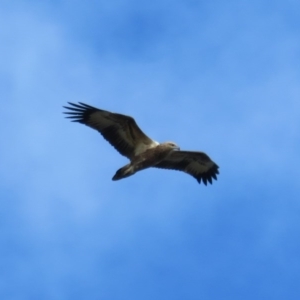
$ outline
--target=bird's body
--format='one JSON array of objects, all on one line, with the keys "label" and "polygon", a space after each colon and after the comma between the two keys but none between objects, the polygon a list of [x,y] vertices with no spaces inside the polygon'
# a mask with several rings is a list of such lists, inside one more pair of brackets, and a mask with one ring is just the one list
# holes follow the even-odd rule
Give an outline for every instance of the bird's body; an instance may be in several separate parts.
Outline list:
[{"label": "bird's body", "polygon": [[212,183],[212,179],[217,179],[218,167],[204,152],[184,151],[180,151],[178,146],[172,142],[159,143],[149,138],[138,126],[132,117],[110,112],[93,107],[83,103],[76,104],[68,103],[72,106],[64,107],[70,111],[66,112],[73,121],[84,124],[100,132],[105,139],[121,154],[127,157],[130,161],[130,163],[119,169],[112,179],[117,180],[128,177],[143,169],[153,167],[183,171],[193,176],[199,182],[203,181],[205,185],[209,182]]},{"label": "bird's body", "polygon": [[150,167],[154,167],[166,158],[174,149],[173,145],[165,144],[160,144],[156,146],[156,147],[148,149],[133,157],[130,163],[117,171],[116,175],[113,178],[113,180],[118,180],[132,175],[137,172]]}]

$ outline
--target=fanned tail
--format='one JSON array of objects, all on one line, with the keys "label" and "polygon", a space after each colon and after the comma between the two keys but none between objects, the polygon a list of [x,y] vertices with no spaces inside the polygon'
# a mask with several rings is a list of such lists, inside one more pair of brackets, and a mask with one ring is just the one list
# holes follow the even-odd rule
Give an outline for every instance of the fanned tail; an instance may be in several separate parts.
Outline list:
[{"label": "fanned tail", "polygon": [[130,176],[134,174],[135,172],[133,166],[130,164],[127,165],[123,167],[118,170],[117,171],[113,177],[112,180],[114,181],[122,179]]}]

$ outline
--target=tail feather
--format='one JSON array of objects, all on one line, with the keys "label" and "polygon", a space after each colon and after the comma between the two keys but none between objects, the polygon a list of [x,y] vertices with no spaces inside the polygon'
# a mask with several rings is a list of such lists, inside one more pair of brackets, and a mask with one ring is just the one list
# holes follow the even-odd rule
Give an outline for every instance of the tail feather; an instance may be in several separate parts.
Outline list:
[{"label": "tail feather", "polygon": [[112,180],[114,181],[122,179],[130,176],[134,174],[135,173],[133,167],[129,164],[123,167],[118,170],[117,171],[113,177]]}]

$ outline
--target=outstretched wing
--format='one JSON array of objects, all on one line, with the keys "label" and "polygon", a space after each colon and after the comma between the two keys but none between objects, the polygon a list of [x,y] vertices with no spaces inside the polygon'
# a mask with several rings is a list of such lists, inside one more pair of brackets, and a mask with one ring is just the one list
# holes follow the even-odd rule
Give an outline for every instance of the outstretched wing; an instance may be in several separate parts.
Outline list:
[{"label": "outstretched wing", "polygon": [[185,172],[191,175],[201,184],[201,179],[206,186],[208,181],[211,185],[213,179],[217,180],[217,174],[219,174],[218,167],[206,154],[202,152],[182,151],[173,151],[168,157],[156,165],[154,167],[160,168],[176,170]]},{"label": "outstretched wing", "polygon": [[131,159],[131,158],[147,149],[157,146],[159,144],[147,136],[143,132],[138,126],[132,117],[99,109],[83,103],[76,104],[68,102],[70,106],[63,106],[70,111],[63,112],[68,115],[67,118],[71,118],[73,122],[78,122],[86,125],[100,132],[105,139],[121,154]]}]

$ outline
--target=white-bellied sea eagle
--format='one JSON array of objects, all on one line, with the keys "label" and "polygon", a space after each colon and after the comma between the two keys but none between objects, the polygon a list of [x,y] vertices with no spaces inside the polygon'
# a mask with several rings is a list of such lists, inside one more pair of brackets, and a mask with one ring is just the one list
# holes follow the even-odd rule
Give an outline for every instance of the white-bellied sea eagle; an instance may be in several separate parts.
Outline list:
[{"label": "white-bellied sea eagle", "polygon": [[130,176],[141,170],[151,167],[176,170],[182,171],[191,175],[200,183],[202,181],[206,186],[208,182],[212,184],[213,179],[217,180],[217,176],[219,167],[205,153],[196,151],[181,151],[177,144],[171,142],[159,143],[149,137],[140,129],[135,121],[132,117],[99,109],[80,102],[77,104],[68,102],[70,106],[64,106],[68,111],[64,113],[74,122],[78,122],[86,125],[100,132],[105,139],[121,154],[129,159],[130,163],[119,169],[111,180],[119,180]]}]

